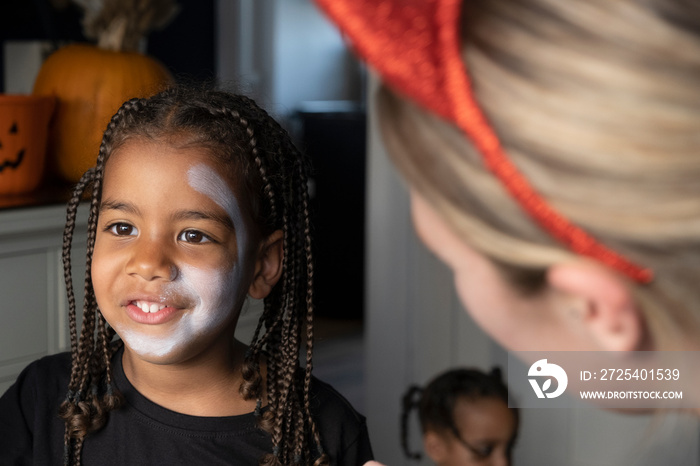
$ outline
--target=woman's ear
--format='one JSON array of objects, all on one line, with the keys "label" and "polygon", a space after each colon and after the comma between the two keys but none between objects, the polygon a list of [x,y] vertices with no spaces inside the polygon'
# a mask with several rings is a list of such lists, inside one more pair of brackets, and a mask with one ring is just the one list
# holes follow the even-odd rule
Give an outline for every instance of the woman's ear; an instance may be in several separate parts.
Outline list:
[{"label": "woman's ear", "polygon": [[262,299],[268,296],[272,289],[281,277],[284,252],[283,247],[283,232],[280,230],[276,230],[263,241],[260,245],[257,255],[253,280],[249,288],[248,294],[253,298],[258,299]]},{"label": "woman's ear", "polygon": [[645,343],[645,320],[638,303],[634,299],[629,281],[602,264],[586,260],[556,264],[549,268],[547,278],[550,287],[564,294],[566,305],[571,307],[565,311],[580,319],[586,332],[592,341],[591,350],[620,351],[631,351],[641,349]]}]

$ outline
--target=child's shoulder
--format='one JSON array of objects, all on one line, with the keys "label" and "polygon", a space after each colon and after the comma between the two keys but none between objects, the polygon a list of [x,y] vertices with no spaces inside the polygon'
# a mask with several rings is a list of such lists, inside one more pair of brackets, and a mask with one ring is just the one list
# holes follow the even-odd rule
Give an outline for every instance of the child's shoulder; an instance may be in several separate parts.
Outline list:
[{"label": "child's shoulder", "polygon": [[65,399],[71,370],[71,359],[69,353],[61,353],[43,357],[32,362],[25,367],[15,381],[0,398],[0,442],[0,464],[50,464],[49,458],[58,458],[62,457],[64,423],[57,415],[60,403]]},{"label": "child's shoulder", "polygon": [[54,354],[47,355],[33,361],[24,369],[23,374],[38,378],[44,380],[50,380],[60,376],[67,380],[70,376],[71,358],[70,352],[62,352]]},{"label": "child's shoulder", "polygon": [[329,384],[320,380],[316,377],[312,377],[310,396],[311,409],[317,411],[317,414],[322,416],[331,415],[337,416],[337,418],[347,418],[349,421],[364,424],[366,418],[357,412],[350,402],[334,388]]},{"label": "child's shoulder", "polygon": [[29,388],[37,391],[50,392],[65,392],[67,388],[70,377],[71,365],[71,356],[69,352],[63,352],[42,357],[30,363],[20,374],[17,379],[16,384],[25,389]]},{"label": "child's shoulder", "polygon": [[357,412],[348,400],[330,385],[314,377],[310,388],[310,407],[315,419],[327,453],[331,456],[333,464],[361,464],[373,458],[367,429],[365,416]]}]

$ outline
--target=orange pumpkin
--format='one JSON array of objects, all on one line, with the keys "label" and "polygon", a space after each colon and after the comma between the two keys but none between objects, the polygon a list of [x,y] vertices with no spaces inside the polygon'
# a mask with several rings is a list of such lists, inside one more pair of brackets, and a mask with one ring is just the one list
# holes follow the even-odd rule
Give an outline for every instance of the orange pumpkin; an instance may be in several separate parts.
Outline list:
[{"label": "orange pumpkin", "polygon": [[102,136],[111,117],[126,100],[135,97],[147,97],[163,89],[172,82],[172,75],[161,63],[149,56],[134,52],[108,50],[85,44],[74,44],[63,47],[49,56],[42,66],[36,79],[33,92],[37,95],[50,95],[59,97],[56,113],[50,128],[48,158],[51,169],[64,179],[71,182],[77,182],[84,172],[95,164]]},{"label": "orange pumpkin", "polygon": [[19,194],[29,192],[37,188],[42,179],[46,157],[46,145],[49,122],[55,103],[55,98],[46,96],[42,97],[38,96],[0,94],[0,194]]}]

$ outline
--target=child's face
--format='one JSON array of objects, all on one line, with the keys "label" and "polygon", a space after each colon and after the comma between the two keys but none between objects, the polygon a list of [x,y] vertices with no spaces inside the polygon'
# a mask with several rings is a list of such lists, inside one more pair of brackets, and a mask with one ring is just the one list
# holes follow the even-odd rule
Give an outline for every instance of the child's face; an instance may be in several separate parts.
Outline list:
[{"label": "child's face", "polygon": [[439,451],[432,450],[426,444],[426,451],[439,466],[469,466],[474,465],[487,466],[505,466],[510,464],[510,450],[516,434],[517,427],[515,417],[513,413],[502,400],[495,398],[485,398],[477,400],[461,399],[457,401],[454,411],[455,425],[461,435],[462,442],[450,433],[441,433],[438,441],[442,443]]},{"label": "child's face", "polygon": [[196,148],[173,148],[168,145],[139,140],[128,142],[112,155],[106,165],[92,269],[92,280],[99,308],[107,321],[117,332],[129,350],[148,361],[165,364],[186,360],[211,348],[222,348],[230,343],[241,306],[251,280],[254,256],[251,252],[250,222],[230,185],[220,174],[204,150]]}]

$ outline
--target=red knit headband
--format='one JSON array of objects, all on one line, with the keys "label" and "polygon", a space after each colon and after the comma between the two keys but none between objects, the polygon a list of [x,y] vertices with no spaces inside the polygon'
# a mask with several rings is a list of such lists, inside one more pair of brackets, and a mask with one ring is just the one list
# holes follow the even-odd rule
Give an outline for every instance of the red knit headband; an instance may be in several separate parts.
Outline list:
[{"label": "red knit headband", "polygon": [[506,155],[497,136],[479,107],[471,91],[470,79],[461,56],[459,26],[461,0],[315,0],[319,5],[347,36],[356,52],[381,75],[383,80],[393,88],[425,108],[452,122],[463,131],[482,155],[485,165],[503,184],[524,210],[539,224],[555,238],[577,254],[593,258],[621,272],[638,282],[647,283],[654,277],[651,270],[641,267],[596,241],[593,237],[553,209],[535,190]]}]

